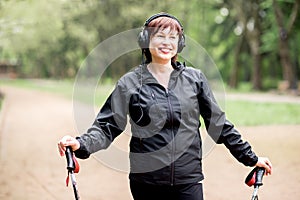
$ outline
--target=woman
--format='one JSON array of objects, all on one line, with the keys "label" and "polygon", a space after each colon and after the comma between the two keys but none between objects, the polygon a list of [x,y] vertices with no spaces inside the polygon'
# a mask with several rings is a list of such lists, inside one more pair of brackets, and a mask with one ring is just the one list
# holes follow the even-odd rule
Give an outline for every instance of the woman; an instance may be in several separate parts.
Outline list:
[{"label": "woman", "polygon": [[185,47],[185,39],[182,25],[175,17],[166,13],[159,13],[149,18],[145,23],[144,27],[139,36],[138,42],[146,59],[142,64],[126,74],[118,81],[114,90],[101,109],[92,126],[88,131],[79,137],[75,138],[68,136],[63,137],[58,144],[60,153],[63,157],[66,146],[71,146],[77,158],[87,159],[93,153],[99,150],[107,148],[120,133],[124,131],[129,116],[132,134],[130,145],[130,186],[132,195],[135,200],[160,199],[199,200],[203,199],[202,181],[203,177],[201,160],[202,156],[201,140],[199,131],[200,123],[199,119],[200,114],[204,120],[206,129],[215,142],[226,146],[237,160],[247,166],[258,166],[266,169],[266,174],[271,174],[272,166],[268,158],[259,157],[252,151],[249,143],[242,141],[240,134],[226,118],[225,113],[221,111],[214,98],[204,74],[200,71],[177,62],[177,54]]}]

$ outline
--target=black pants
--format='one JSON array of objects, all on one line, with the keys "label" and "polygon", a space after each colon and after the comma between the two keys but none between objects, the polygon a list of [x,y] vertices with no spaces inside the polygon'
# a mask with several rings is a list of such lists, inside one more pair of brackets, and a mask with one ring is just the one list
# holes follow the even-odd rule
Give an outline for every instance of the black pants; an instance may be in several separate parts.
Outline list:
[{"label": "black pants", "polygon": [[166,200],[170,199],[175,200],[203,200],[203,190],[202,183],[183,184],[183,185],[168,186],[154,185],[137,182],[131,180],[130,183],[131,192],[134,199],[135,200]]}]

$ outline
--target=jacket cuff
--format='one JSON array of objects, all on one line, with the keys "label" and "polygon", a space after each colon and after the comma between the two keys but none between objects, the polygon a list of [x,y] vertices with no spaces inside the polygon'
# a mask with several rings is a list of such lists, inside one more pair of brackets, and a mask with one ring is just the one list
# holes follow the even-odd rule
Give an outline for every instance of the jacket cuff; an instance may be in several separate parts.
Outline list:
[{"label": "jacket cuff", "polygon": [[252,159],[253,160],[249,162],[248,165],[248,166],[253,167],[255,166],[258,161],[258,157],[255,155],[256,156]]},{"label": "jacket cuff", "polygon": [[80,148],[75,151],[74,152],[74,153],[76,157],[81,159],[85,159],[89,158],[90,154],[90,153],[85,146],[82,141],[80,137],[76,137],[76,138],[80,144]]},{"label": "jacket cuff", "polygon": [[251,156],[246,157],[242,158],[243,159],[239,161],[244,164],[246,166],[250,167],[254,167],[258,161],[258,158],[254,152]]}]

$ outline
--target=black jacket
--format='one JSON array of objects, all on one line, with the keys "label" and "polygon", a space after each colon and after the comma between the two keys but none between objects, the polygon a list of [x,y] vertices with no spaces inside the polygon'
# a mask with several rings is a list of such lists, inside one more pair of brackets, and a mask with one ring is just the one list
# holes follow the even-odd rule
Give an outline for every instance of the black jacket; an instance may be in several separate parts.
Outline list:
[{"label": "black jacket", "polygon": [[203,73],[199,70],[179,64],[171,74],[168,89],[161,86],[148,70],[146,66],[142,65],[124,75],[118,82],[114,90],[101,109],[91,128],[84,134],[77,138],[80,143],[80,149],[75,151],[75,155],[80,158],[88,158],[90,154],[102,149],[107,148],[120,133],[124,130],[127,123],[127,116],[129,116],[132,135],[130,143],[130,179],[141,182],[153,184],[166,184],[170,185],[177,184],[195,183],[203,179],[201,159],[202,161],[202,143],[199,129],[201,124],[199,118],[201,114],[204,121],[207,132],[216,143],[223,143],[230,151],[235,158],[247,166],[254,166],[258,158],[252,150],[250,145],[242,140],[239,133],[230,122],[226,119],[225,114],[219,107]]}]

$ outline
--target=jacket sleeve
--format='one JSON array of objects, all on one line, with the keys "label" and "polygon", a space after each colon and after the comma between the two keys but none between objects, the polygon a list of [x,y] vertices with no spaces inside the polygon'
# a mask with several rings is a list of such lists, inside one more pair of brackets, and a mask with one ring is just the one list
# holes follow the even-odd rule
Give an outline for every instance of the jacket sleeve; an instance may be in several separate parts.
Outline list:
[{"label": "jacket sleeve", "polygon": [[217,103],[209,86],[206,78],[203,73],[200,73],[200,81],[197,86],[198,88],[198,99],[199,103],[200,113],[203,119],[208,133],[215,142],[219,144],[224,144],[229,150],[234,157],[240,162],[247,166],[254,166],[257,162],[258,158],[252,150],[251,145],[247,142],[242,140],[241,134],[237,131],[232,123],[227,120],[224,112],[220,108]]},{"label": "jacket sleeve", "polygon": [[80,144],[80,148],[74,152],[76,157],[83,159],[87,158],[93,153],[102,149],[108,148],[115,138],[123,132],[126,126],[127,120],[127,111],[126,94],[125,89],[119,80],[114,90],[110,95],[100,110],[98,114],[91,127],[87,131],[87,132],[76,138]]}]

